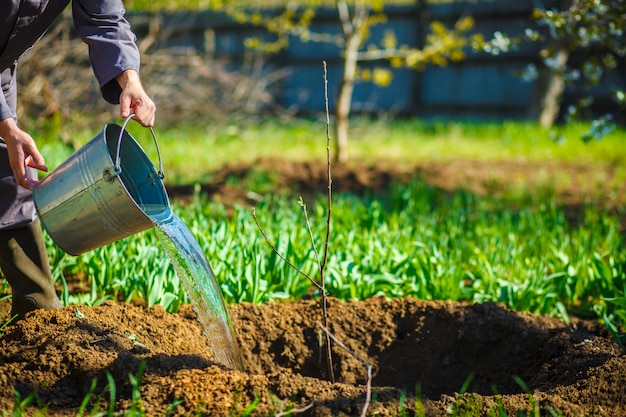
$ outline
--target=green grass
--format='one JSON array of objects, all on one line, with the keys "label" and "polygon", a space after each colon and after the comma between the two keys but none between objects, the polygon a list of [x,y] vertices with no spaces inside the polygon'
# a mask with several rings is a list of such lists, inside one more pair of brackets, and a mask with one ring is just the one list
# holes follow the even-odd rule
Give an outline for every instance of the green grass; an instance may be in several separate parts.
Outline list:
[{"label": "green grass", "polygon": [[[382,121],[356,120],[352,125],[349,153],[352,160],[370,163],[390,161],[404,166],[426,161],[447,161],[469,158],[488,161],[510,160],[540,162],[555,161],[610,164],[616,167],[616,181],[626,180],[626,131],[618,129],[600,140],[586,144],[580,138],[588,129],[587,125],[569,125],[549,131],[531,123],[512,122],[475,124],[458,122]],[[253,161],[259,158],[279,156],[291,160],[326,160],[326,127],[323,120],[297,120],[286,122],[271,119],[244,125],[183,125],[166,129],[155,128],[156,137],[162,149],[167,184],[184,184],[210,181],[212,172],[227,164],[243,161]],[[73,148],[63,145],[52,131],[43,129],[38,138],[49,168],[54,168],[72,153]],[[156,164],[156,151],[149,131],[131,123],[129,130]],[[81,146],[98,133],[100,126],[91,131],[74,132],[71,136],[74,148]]]}]

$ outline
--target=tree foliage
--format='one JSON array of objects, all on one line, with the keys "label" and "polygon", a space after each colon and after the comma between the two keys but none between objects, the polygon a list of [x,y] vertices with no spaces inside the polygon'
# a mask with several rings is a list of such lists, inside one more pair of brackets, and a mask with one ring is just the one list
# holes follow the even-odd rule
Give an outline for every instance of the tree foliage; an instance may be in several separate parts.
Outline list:
[{"label": "tree foliage", "polygon": [[567,45],[570,50],[584,49],[598,53],[589,57],[581,68],[585,76],[592,82],[597,82],[605,69],[616,69],[618,62],[626,58],[626,2],[619,0],[573,0],[569,8],[562,10],[546,10],[536,9],[533,16],[539,23],[548,27],[550,36],[559,39]]},{"label": "tree foliage", "polygon": [[[547,68],[563,78],[564,83],[582,83],[591,87],[597,85],[611,72],[626,66],[626,3],[622,0],[573,0],[561,9],[536,9],[533,16],[540,26],[547,28],[546,34],[540,39],[547,40],[546,45],[541,51],[541,56]],[[594,121],[594,129],[584,138],[600,137],[610,129],[615,115],[609,114],[602,116]],[[593,105],[593,97],[589,95],[581,100],[577,105],[570,106],[567,110],[567,119],[577,119],[585,109]],[[616,103],[616,108],[626,108],[626,97],[622,86],[615,86],[613,97]],[[584,58],[579,60],[570,59],[573,52]]]},{"label": "tree foliage", "polygon": [[[428,65],[446,65],[451,61],[456,62],[465,58],[465,49],[470,46],[482,46],[485,42],[480,34],[467,35],[473,26],[473,19],[469,16],[463,16],[451,29],[438,21],[431,22],[424,46],[420,48],[414,45],[400,44],[393,30],[386,30],[382,39],[372,39],[371,35],[373,27],[388,22],[384,12],[384,1],[365,2],[353,1],[336,1],[340,22],[343,26],[343,32],[331,33],[315,32],[311,25],[323,2],[317,0],[287,5],[278,15],[272,15],[261,9],[256,10],[239,8],[232,5],[224,5],[224,10],[240,24],[250,24],[262,26],[270,33],[274,35],[274,40],[269,41],[256,37],[251,37],[246,40],[247,47],[269,53],[275,53],[290,46],[290,40],[296,38],[303,42],[313,42],[333,44],[342,51],[349,47],[349,35],[357,31],[361,41],[358,46],[358,61],[388,61],[392,67],[402,67],[423,70]],[[388,84],[390,74],[384,75],[379,69],[378,76],[366,76],[367,80],[376,82],[382,85]],[[345,26],[351,24],[351,28],[346,30]],[[371,69],[366,72],[372,74]]]}]

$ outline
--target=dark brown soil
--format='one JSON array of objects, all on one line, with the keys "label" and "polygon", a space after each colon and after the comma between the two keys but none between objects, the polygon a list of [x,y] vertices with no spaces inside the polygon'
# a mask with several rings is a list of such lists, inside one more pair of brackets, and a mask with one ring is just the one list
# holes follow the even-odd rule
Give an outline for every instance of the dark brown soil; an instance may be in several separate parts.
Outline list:
[{"label": "dark brown soil", "polygon": [[[142,360],[146,363],[140,388],[141,404],[147,415],[164,415],[170,406],[175,415],[239,415],[257,398],[259,402],[253,415],[270,415],[293,408],[308,408],[302,415],[360,415],[367,395],[367,367],[352,355],[358,355],[376,368],[371,390],[375,398],[369,410],[380,415],[398,415],[403,410],[411,415],[421,408],[428,415],[444,415],[455,406],[488,411],[501,409],[514,416],[519,410],[531,414],[535,405],[545,411],[550,407],[570,416],[594,415],[615,416],[626,414],[626,355],[603,328],[576,320],[568,326],[555,319],[512,312],[496,304],[469,305],[402,299],[388,300],[380,298],[357,302],[330,302],[332,333],[354,353],[335,347],[335,383],[328,382],[318,343],[319,306],[314,300],[288,304],[232,305],[231,313],[247,372],[229,371],[211,362],[211,348],[192,310],[187,307],[179,314],[168,314],[161,308],[147,308],[109,303],[97,307],[71,306],[52,312],[40,311],[9,329],[0,343],[0,409],[12,410],[15,389],[26,396],[35,389],[37,403],[48,406],[48,415],[75,415],[96,378],[95,395],[102,395],[101,405],[108,406],[107,373],[115,382],[117,410],[132,407],[132,385],[129,375],[137,376]],[[470,381],[464,396],[457,396],[466,381]],[[415,400],[416,389],[423,395]]]},{"label": "dark brown soil", "polygon": [[[330,382],[320,346],[320,310],[317,301],[307,300],[293,303],[243,304],[229,306],[246,371],[228,370],[212,362],[211,346],[190,306],[184,306],[179,314],[110,302],[97,307],[69,306],[60,310],[35,312],[6,330],[0,341],[0,410],[14,411],[17,390],[22,400],[34,392],[31,404],[47,408],[47,416],[77,416],[84,398],[90,398],[85,414],[99,401],[99,408],[108,411],[113,392],[115,411],[140,408],[148,415],[245,415],[249,406],[253,415],[283,415],[288,411],[307,416],[359,416],[368,404],[370,415],[392,416],[496,415],[551,415],[551,409],[566,416],[626,416],[626,352],[601,325],[575,318],[569,325],[552,318],[514,312],[495,304],[470,305],[447,302],[427,302],[409,298],[389,300],[378,298],[356,302],[329,302],[330,330],[350,351],[334,345],[334,382]],[[393,179],[417,175],[448,192],[460,187],[494,194],[520,180],[527,186],[552,169],[571,177],[558,192],[562,202],[576,209],[590,192],[611,194],[610,206],[623,206],[624,186],[613,183],[611,166],[590,180],[583,166],[530,166],[522,164],[473,164],[469,161],[402,169],[395,167],[339,167],[333,171],[335,191],[382,192]],[[299,183],[299,191],[325,190],[325,165],[266,163],[281,172],[276,189]],[[238,203],[253,200],[248,190],[237,189],[218,182],[201,187],[214,198]],[[249,166],[225,168],[223,177],[248,175]],[[170,196],[184,200],[192,188],[170,188]],[[1,319],[5,319],[10,306],[8,301],[0,302]],[[367,368],[358,357],[375,368],[369,389]]]}]

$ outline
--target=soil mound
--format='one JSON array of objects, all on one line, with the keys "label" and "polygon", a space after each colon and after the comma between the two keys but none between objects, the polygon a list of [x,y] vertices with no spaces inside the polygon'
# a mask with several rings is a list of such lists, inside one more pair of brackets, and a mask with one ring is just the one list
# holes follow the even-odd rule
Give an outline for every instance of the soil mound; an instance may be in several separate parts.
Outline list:
[{"label": "soil mound", "polygon": [[[552,409],[567,416],[593,415],[606,416],[626,415],[626,353],[602,327],[578,319],[566,324],[556,319],[514,312],[496,304],[469,305],[449,302],[427,302],[409,298],[388,300],[377,298],[356,302],[330,300],[329,311],[332,332],[351,352],[335,345],[333,354],[336,382],[328,382],[320,344],[319,303],[309,300],[294,303],[242,304],[229,306],[246,372],[225,369],[213,362],[209,342],[191,307],[186,306],[177,314],[166,313],[161,307],[146,308],[109,302],[97,307],[70,306],[54,311],[37,311],[7,329],[0,341],[0,410],[14,410],[16,389],[22,400],[31,395],[31,405],[47,408],[47,416],[76,415],[80,410],[141,409],[148,415],[243,415],[249,409],[252,415],[274,415],[291,410],[305,416],[339,415],[360,415],[369,394],[373,394],[368,410],[379,415],[417,415],[440,416],[474,410],[475,415],[501,410],[513,416],[520,412],[547,414]],[[376,369],[369,390],[367,369],[357,355]]]}]

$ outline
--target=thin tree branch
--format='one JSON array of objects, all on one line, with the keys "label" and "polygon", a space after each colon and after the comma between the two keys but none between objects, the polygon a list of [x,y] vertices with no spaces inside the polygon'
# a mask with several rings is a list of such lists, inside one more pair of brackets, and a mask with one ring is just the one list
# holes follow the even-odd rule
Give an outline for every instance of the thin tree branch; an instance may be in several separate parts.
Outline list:
[{"label": "thin tree branch", "polygon": [[355,6],[354,18],[352,19],[353,25],[356,31],[361,31],[367,20],[370,14],[369,7],[366,6],[362,0],[360,4]]},{"label": "thin tree branch", "polygon": [[340,21],[342,25],[342,30],[343,34],[347,37],[351,35],[354,30],[354,26],[352,24],[350,17],[349,8],[346,1],[342,0],[337,2],[337,8]]},{"label": "thin tree branch", "polygon": [[334,342],[336,344],[358,360],[366,366],[367,372],[366,395],[366,400],[361,413],[361,417],[365,417],[369,408],[371,401],[372,382],[374,365],[373,365],[350,349],[333,335],[328,329],[319,323],[318,324],[328,337],[332,339]]},{"label": "thin tree branch", "polygon": [[320,267],[321,263],[319,252],[315,243],[315,240],[310,226],[310,222],[308,216],[307,208],[301,196],[299,202],[299,203],[302,208],[305,221],[313,249],[315,254],[316,260],[318,267]]},{"label": "thin tree branch", "polygon": [[256,215],[255,209],[251,207],[251,212],[256,224],[264,238],[266,242],[271,248],[275,254],[281,258],[285,263],[292,268],[302,275],[315,285],[319,290],[323,291],[323,286],[318,283],[314,279],[297,267],[282,255],[275,246],[271,243],[264,230],[260,224]]},{"label": "thin tree branch", "polygon": [[302,413],[308,410],[313,407],[314,403],[311,403],[301,408],[297,408],[291,409],[287,411],[282,411],[275,414],[275,417],[281,417],[290,415],[295,414]]},{"label": "thin tree branch", "polygon": [[[331,153],[330,122],[328,92],[327,65],[324,60],[323,65],[324,71],[323,75],[324,83],[324,91],[326,114],[326,128],[327,150],[327,174],[328,182],[327,205],[328,203],[325,243],[322,262],[320,265],[320,283],[322,287],[322,305],[324,325],[328,327],[328,320],[327,301],[325,283],[325,271],[327,264],[328,257],[331,226],[332,204],[332,188],[331,165]],[[326,339],[327,359],[327,366],[329,371],[330,381],[335,382],[333,359],[332,358],[332,345],[331,340],[327,335]]]},{"label": "thin tree branch", "polygon": [[325,60],[324,62],[324,85],[325,99],[326,121],[327,152],[327,199],[328,208],[327,211],[327,219],[324,254],[322,263],[320,267],[320,271],[322,275],[322,286],[324,281],[324,273],[327,263],[329,248],[329,243],[331,227],[332,203],[332,187],[331,164],[331,146],[330,127],[329,104],[328,94],[327,67]]}]

